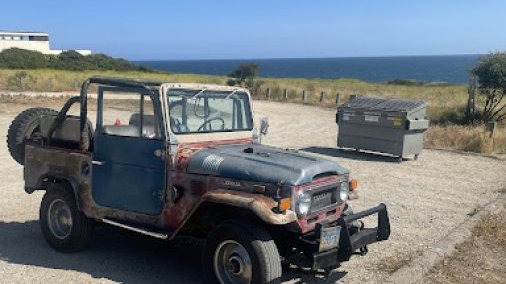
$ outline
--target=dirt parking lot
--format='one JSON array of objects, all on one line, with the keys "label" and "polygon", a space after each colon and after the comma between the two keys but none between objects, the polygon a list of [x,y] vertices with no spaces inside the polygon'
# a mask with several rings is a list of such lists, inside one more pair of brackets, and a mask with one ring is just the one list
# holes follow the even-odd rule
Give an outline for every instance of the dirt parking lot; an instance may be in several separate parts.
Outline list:
[{"label": "dirt parking lot", "polygon": [[[506,162],[498,159],[433,150],[424,150],[418,160],[398,163],[394,159],[370,154],[335,150],[336,132],[334,111],[293,104],[255,101],[256,116],[270,116],[271,127],[264,143],[283,147],[298,148],[333,160],[350,169],[353,177],[359,180],[360,199],[351,202],[355,210],[365,209],[383,202],[388,205],[391,220],[392,232],[390,240],[370,246],[370,253],[364,257],[357,256],[328,275],[310,273],[295,267],[285,267],[284,280],[288,283],[317,282],[332,282],[351,283],[378,282],[414,255],[438,241],[467,218],[478,208],[496,198],[506,186]],[[23,190],[22,167],[14,162],[8,154],[5,143],[7,128],[15,115],[29,105],[0,102],[0,202],[0,282],[34,283],[103,283],[114,282],[137,283],[198,283],[202,281],[200,269],[200,247],[184,241],[170,245],[144,237],[103,226],[97,229],[96,236],[89,250],[76,254],[63,254],[55,252],[46,245],[40,232],[38,222],[38,211],[42,193],[26,194]],[[49,99],[41,104],[51,104]]]}]

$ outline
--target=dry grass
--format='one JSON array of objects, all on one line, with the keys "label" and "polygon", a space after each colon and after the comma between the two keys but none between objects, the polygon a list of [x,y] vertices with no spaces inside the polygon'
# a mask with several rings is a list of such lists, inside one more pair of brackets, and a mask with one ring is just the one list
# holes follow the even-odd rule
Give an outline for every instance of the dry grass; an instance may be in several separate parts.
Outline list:
[{"label": "dry grass", "polygon": [[[371,83],[350,79],[327,80],[309,79],[262,79],[264,83],[261,93],[257,94],[257,98],[264,99],[266,93],[265,89],[270,87],[272,99],[277,100],[283,100],[283,89],[289,90],[289,101],[294,102],[302,102],[302,92],[306,89],[307,99],[305,103],[315,105],[322,105],[328,107],[335,107],[336,93],[340,94],[341,102],[347,101],[351,95],[355,94],[362,95],[370,95],[386,97],[391,97],[425,101],[432,107],[434,115],[439,115],[443,113],[445,109],[455,109],[465,104],[467,99],[466,88],[464,85],[443,85],[445,86],[427,85],[417,86],[397,85],[378,83]],[[323,101],[320,103],[320,95],[322,91],[325,93]]]},{"label": "dry grass", "polygon": [[447,149],[464,151],[468,152],[489,153],[506,153],[506,134],[504,128],[498,127],[494,136],[493,148],[490,152],[490,132],[486,131],[486,127],[483,125],[463,126],[459,125],[449,125],[447,126],[433,125],[427,131],[424,138],[424,146],[430,148]]},{"label": "dry grass", "polygon": [[[84,80],[92,76],[103,76],[120,77],[141,79],[170,82],[187,82],[223,84],[227,78],[223,77],[209,76],[204,75],[182,74],[151,73],[132,71],[123,72],[115,71],[72,71],[44,69],[38,69],[34,70],[25,70],[29,75],[31,79],[25,81],[25,91],[50,92],[75,91],[79,90]],[[0,90],[8,90],[19,91],[18,87],[9,85],[8,78],[13,76],[21,70],[0,69]]]},{"label": "dry grass", "polygon": [[377,268],[381,271],[391,274],[410,262],[413,258],[415,255],[415,253],[403,253],[399,255],[395,255],[383,258]]},{"label": "dry grass", "polygon": [[[467,98],[465,85],[397,85],[378,83],[370,83],[358,80],[348,79],[329,80],[315,79],[258,78],[262,83],[260,90],[254,95],[256,99],[265,99],[267,87],[271,90],[271,100],[283,101],[283,89],[289,90],[289,102],[302,102],[302,91],[307,90],[307,100],[303,103],[335,108],[336,94],[340,94],[341,102],[347,101],[352,94],[402,98],[408,99],[423,100],[429,104],[429,117],[437,119],[445,116],[448,111],[453,111],[466,104]],[[213,76],[190,74],[178,74],[110,71],[86,71],[82,72],[42,69],[26,70],[31,79],[25,82],[25,91],[49,92],[74,91],[78,90],[85,79],[94,75],[135,78],[170,82],[189,82],[225,84],[229,78],[222,76]],[[19,91],[17,86],[8,85],[8,78],[14,76],[19,70],[0,69],[0,90]],[[320,103],[320,95],[321,91],[325,92],[324,100]]]},{"label": "dry grass", "polygon": [[473,234],[470,239],[458,246],[455,254],[444,260],[429,272],[423,282],[424,283],[505,283],[506,279],[506,210],[503,210],[497,214],[485,216],[482,221],[473,230]]}]

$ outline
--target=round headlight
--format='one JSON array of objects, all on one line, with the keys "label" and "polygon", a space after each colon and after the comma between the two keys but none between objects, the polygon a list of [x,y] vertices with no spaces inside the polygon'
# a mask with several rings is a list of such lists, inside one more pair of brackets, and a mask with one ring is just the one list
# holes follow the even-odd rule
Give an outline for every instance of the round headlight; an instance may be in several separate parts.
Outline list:
[{"label": "round headlight", "polygon": [[302,191],[298,194],[297,207],[296,209],[298,214],[304,216],[309,213],[311,202],[311,195],[307,192]]},{"label": "round headlight", "polygon": [[348,182],[342,182],[340,186],[340,198],[342,201],[346,201],[348,199],[349,191],[349,186]]}]

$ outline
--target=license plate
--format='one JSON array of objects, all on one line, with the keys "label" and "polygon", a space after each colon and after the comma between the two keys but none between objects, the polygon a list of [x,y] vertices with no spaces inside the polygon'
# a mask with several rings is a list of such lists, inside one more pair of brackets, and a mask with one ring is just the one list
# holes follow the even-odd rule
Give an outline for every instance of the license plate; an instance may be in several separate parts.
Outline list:
[{"label": "license plate", "polygon": [[320,239],[319,252],[323,251],[338,247],[339,243],[341,227],[339,226],[335,226],[337,227],[332,227],[322,228],[321,231]]}]

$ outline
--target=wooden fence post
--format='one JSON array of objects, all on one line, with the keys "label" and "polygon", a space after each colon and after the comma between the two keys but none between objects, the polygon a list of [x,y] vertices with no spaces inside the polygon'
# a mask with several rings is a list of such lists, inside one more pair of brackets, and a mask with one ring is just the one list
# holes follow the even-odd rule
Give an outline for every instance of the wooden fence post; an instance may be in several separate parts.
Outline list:
[{"label": "wooden fence post", "polygon": [[467,111],[467,117],[470,121],[474,120],[475,114],[475,102],[476,82],[476,76],[471,72],[469,76],[468,98]]},{"label": "wooden fence post", "polygon": [[284,92],[284,99],[287,100],[289,99],[288,91],[285,87]]},{"label": "wooden fence post", "polygon": [[325,94],[325,93],[326,92],[322,91],[321,90],[320,97],[319,101],[322,102],[323,102]]},{"label": "wooden fence post", "polygon": [[271,98],[271,89],[269,88],[267,88],[267,91],[266,96],[267,100],[270,100]]},{"label": "wooden fence post", "polygon": [[336,95],[336,105],[340,105],[340,95],[338,92]]},{"label": "wooden fence post", "polygon": [[302,101],[305,102],[306,102],[307,96],[306,92],[307,91],[303,90],[302,95]]}]

